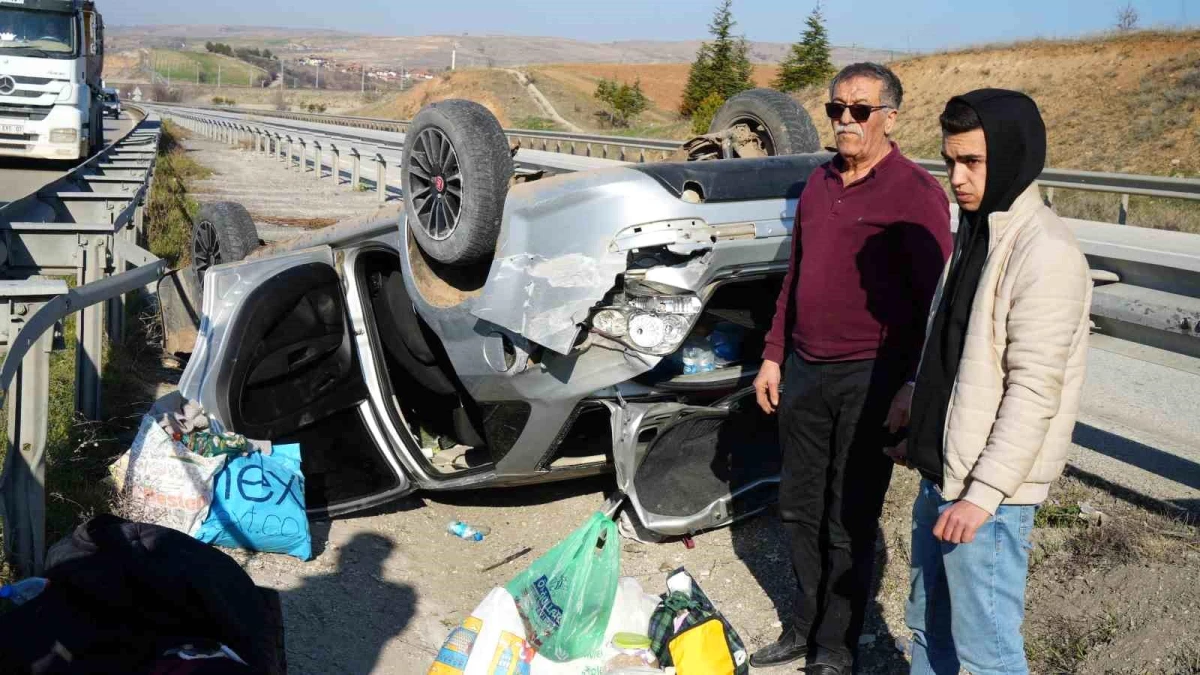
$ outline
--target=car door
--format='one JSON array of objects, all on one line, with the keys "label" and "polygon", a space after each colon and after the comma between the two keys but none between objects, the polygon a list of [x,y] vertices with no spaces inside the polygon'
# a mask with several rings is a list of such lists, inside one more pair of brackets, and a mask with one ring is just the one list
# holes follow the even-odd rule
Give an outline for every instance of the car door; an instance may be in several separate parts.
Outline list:
[{"label": "car door", "polygon": [[608,404],[613,420],[614,456],[618,487],[625,493],[644,527],[663,535],[681,535],[730,524],[760,511],[777,499],[781,457],[776,419],[766,416],[756,404],[752,389],[744,389],[709,405],[690,405],[672,402]]},{"label": "car door", "polygon": [[369,399],[348,321],[343,284],[335,269],[333,250],[327,246],[212,267],[205,274],[200,326],[193,353],[179,385],[184,397],[198,402],[226,430],[277,443],[300,443],[306,482],[306,500],[311,512],[335,514],[369,507],[411,491],[411,484],[382,431]]}]

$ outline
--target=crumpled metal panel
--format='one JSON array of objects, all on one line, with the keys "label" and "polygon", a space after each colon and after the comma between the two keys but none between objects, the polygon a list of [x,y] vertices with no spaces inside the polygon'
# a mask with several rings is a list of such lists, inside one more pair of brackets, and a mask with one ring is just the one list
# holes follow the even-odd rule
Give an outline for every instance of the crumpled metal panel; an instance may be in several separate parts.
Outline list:
[{"label": "crumpled metal panel", "polygon": [[626,254],[610,250],[609,244],[615,233],[627,224],[670,218],[676,199],[668,198],[658,183],[636,171],[618,168],[552,177],[513,187],[508,194],[497,251],[483,294],[471,311],[476,317],[497,324],[560,354],[570,353],[578,334],[578,324],[586,319],[591,308],[610,291],[626,267]]}]

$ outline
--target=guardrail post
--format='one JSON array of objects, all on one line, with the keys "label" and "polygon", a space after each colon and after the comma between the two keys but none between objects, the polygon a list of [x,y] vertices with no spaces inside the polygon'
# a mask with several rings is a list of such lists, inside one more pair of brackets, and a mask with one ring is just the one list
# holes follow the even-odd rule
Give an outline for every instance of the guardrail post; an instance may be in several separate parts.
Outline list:
[{"label": "guardrail post", "polygon": [[284,161],[284,148],[282,135],[277,132],[274,135],[274,150],[275,158],[281,161]]},{"label": "guardrail post", "polygon": [[1121,194],[1120,207],[1118,214],[1118,224],[1127,225],[1129,205],[1129,194]]},{"label": "guardrail post", "polygon": [[336,144],[331,143],[330,147],[332,162],[331,173],[331,177],[335,187],[340,185],[340,153]]},{"label": "guardrail post", "polygon": [[298,141],[300,148],[299,153],[297,171],[302,174],[307,171],[307,143],[303,137],[299,137]]},{"label": "guardrail post", "polygon": [[350,152],[352,163],[351,190],[358,190],[360,186],[361,155],[356,147],[351,147]]},{"label": "guardrail post", "polygon": [[293,139],[289,134],[286,138],[287,142],[285,161],[285,168],[290,171],[291,169],[293,153]]},{"label": "guardrail post", "polygon": [[1054,209],[1055,191],[1055,187],[1050,187],[1046,189],[1046,194],[1044,202],[1047,207],[1053,210]]},{"label": "guardrail post", "polygon": [[[47,432],[49,385],[49,365],[54,329],[44,332],[23,359],[8,394],[7,427],[8,443],[4,466],[3,497],[0,501],[4,516],[4,551],[20,572],[29,575],[38,575],[43,571],[45,547],[45,451]],[[39,306],[32,303],[15,303],[14,307],[29,315],[34,314]],[[20,324],[11,324],[8,329],[14,337]]]},{"label": "guardrail post", "polygon": [[[107,328],[109,339],[114,342],[119,343],[123,341],[124,333],[124,324],[126,304],[126,296],[121,294],[107,301],[106,308]],[[111,257],[112,274],[116,275],[125,272],[127,267],[114,242],[106,247]],[[128,240],[127,228],[123,226],[115,232],[112,238],[114,240],[118,238]]]},{"label": "guardrail post", "polygon": [[314,180],[319,181],[322,176],[322,149],[319,139],[314,138],[313,142],[314,156]]},{"label": "guardrail post", "polygon": [[[104,304],[100,303],[81,309],[77,326],[76,373],[76,410],[89,420],[99,420],[101,405],[101,385],[104,318]],[[94,235],[90,237],[80,236],[79,242],[84,260],[82,280],[84,285],[104,278],[106,254],[104,239]]]},{"label": "guardrail post", "polygon": [[382,155],[378,153],[374,156],[377,164],[377,191],[380,203],[387,202],[387,182],[386,161]]}]

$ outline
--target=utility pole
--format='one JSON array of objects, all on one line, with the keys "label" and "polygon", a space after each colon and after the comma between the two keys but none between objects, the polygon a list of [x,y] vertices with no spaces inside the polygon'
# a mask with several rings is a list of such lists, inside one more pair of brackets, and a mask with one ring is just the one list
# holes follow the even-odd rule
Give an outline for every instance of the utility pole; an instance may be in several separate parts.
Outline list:
[{"label": "utility pole", "polygon": [[360,67],[361,76],[360,93],[365,95],[365,64]]},{"label": "utility pole", "polygon": [[219,89],[221,88],[222,78],[222,73],[221,64],[218,64],[218,79],[217,88]]},{"label": "utility pole", "polygon": [[320,79],[320,72],[321,64],[319,61],[316,65],[316,77],[315,82],[314,89],[319,89]]},{"label": "utility pole", "polygon": [[456,41],[452,47],[451,71],[454,71],[456,68],[456,53],[458,45]]},{"label": "utility pole", "polygon": [[199,85],[200,81],[200,67],[198,63],[196,65],[196,84]]}]

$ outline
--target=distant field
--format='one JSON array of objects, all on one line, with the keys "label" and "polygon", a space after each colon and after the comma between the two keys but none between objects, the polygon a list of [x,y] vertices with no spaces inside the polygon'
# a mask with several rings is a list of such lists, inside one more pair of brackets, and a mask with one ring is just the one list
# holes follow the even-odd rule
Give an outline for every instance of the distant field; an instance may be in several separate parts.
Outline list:
[{"label": "distant field", "polygon": [[233,86],[251,86],[262,81],[267,76],[264,70],[234,58],[205,52],[176,51],[153,49],[145,57],[145,63],[151,64],[157,74],[163,78],[170,78],[173,82],[196,83],[198,77],[201,84],[217,84],[219,75],[222,84]]}]

